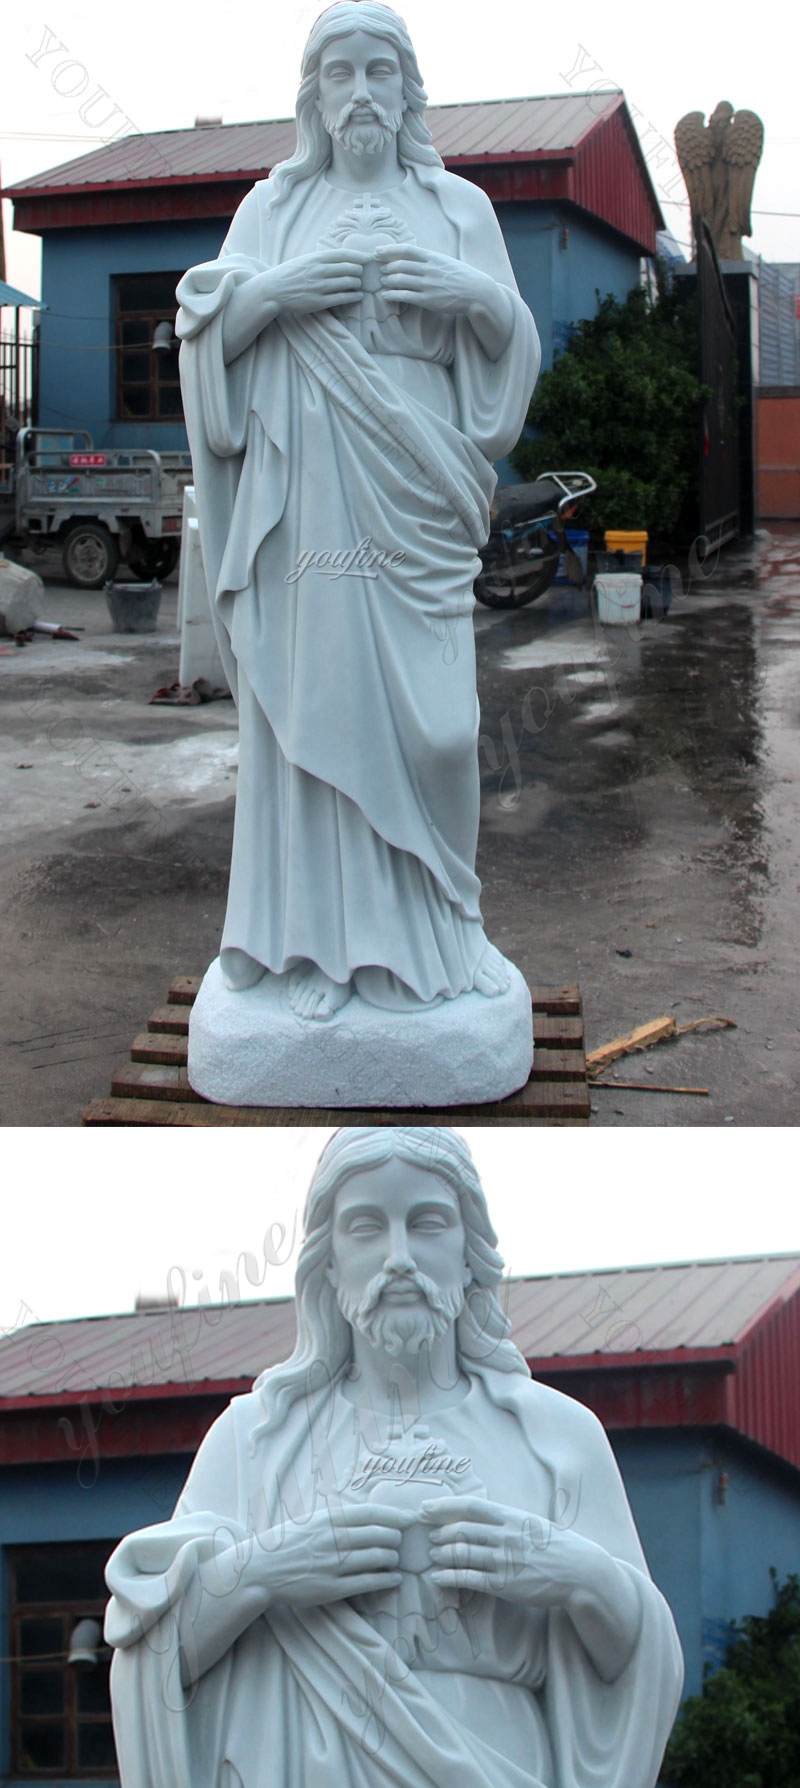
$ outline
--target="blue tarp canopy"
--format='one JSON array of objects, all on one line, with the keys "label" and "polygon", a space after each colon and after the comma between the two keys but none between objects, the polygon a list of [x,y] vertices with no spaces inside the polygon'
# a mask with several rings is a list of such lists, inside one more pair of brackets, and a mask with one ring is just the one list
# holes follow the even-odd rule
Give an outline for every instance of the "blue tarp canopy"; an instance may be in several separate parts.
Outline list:
[{"label": "blue tarp canopy", "polygon": [[0,306],[19,307],[48,308],[42,304],[40,299],[32,297],[3,281],[0,281]]}]

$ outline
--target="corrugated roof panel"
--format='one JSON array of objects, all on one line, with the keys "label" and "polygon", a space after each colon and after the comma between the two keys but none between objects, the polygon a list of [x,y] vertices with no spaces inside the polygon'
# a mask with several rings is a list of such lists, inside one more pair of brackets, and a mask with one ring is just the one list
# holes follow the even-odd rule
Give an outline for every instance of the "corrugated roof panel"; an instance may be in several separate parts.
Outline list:
[{"label": "corrugated roof panel", "polygon": [[29,1326],[0,1342],[0,1398],[78,1394],[113,1386],[190,1386],[209,1381],[252,1380],[265,1367],[289,1356],[296,1332],[293,1299],[265,1303],[246,1303],[203,1310],[164,1310]]},{"label": "corrugated roof panel", "polygon": [[[196,178],[208,174],[266,171],[292,153],[296,139],[294,118],[151,133],[131,136],[38,174],[10,189],[16,194],[77,185],[103,185],[152,179]],[[600,120],[619,96],[617,89],[604,94],[573,94],[427,107],[427,118],[436,146],[446,160],[482,155],[562,153],[574,147]]]},{"label": "corrugated roof panel", "polygon": [[663,220],[637,145],[633,130],[624,107],[618,104],[612,106],[598,129],[589,133],[576,158],[573,196],[576,202],[595,215],[603,218],[650,253],[655,251],[657,230],[663,226]]},{"label": "corrugated roof panel", "polygon": [[17,288],[0,279],[0,306],[12,308],[22,307],[29,308],[46,308],[41,305],[41,299],[30,297]]},{"label": "corrugated roof panel", "polygon": [[778,1305],[745,1346],[737,1369],[735,1387],[737,1428],[752,1439],[800,1466],[800,1400],[796,1392],[800,1377],[800,1298],[795,1297]]},{"label": "corrugated roof panel", "polygon": [[[508,1281],[504,1290],[515,1341],[528,1359],[557,1361],[588,1355],[641,1354],[686,1349],[749,1348],[753,1326],[769,1311],[788,1310],[786,1335],[795,1334],[800,1357],[800,1254],[614,1270]],[[0,1398],[86,1393],[115,1385],[191,1385],[240,1379],[249,1382],[265,1367],[289,1356],[296,1332],[292,1299],[196,1309],[136,1313],[30,1326],[0,1341]],[[765,1400],[752,1391],[753,1407]]]},{"label": "corrugated roof panel", "polygon": [[508,1310],[518,1345],[528,1358],[573,1357],[599,1352],[668,1351],[675,1349],[734,1346],[764,1309],[789,1285],[800,1287],[800,1255],[692,1263],[514,1281],[509,1284]]}]

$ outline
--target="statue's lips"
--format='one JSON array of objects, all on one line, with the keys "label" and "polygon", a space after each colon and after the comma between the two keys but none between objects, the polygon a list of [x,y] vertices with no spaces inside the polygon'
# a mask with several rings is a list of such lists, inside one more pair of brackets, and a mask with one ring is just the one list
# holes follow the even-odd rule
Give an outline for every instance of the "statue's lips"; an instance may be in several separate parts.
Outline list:
[{"label": "statue's lips", "polygon": [[381,1294],[381,1299],[395,1303],[408,1303],[417,1301],[424,1295],[419,1289],[409,1282],[387,1286]]}]

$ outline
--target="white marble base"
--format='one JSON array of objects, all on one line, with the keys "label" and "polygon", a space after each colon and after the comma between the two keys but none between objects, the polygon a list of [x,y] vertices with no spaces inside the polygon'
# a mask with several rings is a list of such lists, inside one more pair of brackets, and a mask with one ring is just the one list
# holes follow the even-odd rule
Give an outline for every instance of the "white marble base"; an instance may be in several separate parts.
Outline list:
[{"label": "white marble base", "polygon": [[526,1083],[533,1059],[531,995],[519,971],[509,962],[511,981],[506,993],[490,998],[473,991],[418,1013],[397,1013],[374,1008],[355,995],[331,1020],[320,1022],[297,1018],[288,1001],[289,976],[267,976],[253,988],[234,993],[225,985],[217,958],[207,972],[190,1016],[188,1074],[192,1089],[213,1102],[239,1106],[427,1108],[500,1100]]}]

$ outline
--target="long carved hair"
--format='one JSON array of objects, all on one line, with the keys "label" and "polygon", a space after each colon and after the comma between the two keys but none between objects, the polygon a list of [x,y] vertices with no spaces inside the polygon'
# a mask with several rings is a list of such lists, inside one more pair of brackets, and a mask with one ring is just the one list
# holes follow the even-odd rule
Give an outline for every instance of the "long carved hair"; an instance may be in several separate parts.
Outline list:
[{"label": "long carved hair", "polygon": [[323,12],[312,27],[304,52],[296,107],[297,145],[294,154],[274,168],[269,177],[269,206],[282,202],[296,183],[324,170],[331,161],[331,141],[317,106],[319,67],[323,51],[331,41],[360,29],[392,44],[398,55],[403,76],[403,90],[406,107],[397,140],[400,164],[443,169],[442,160],[435,148],[424,115],[427,98],[408,30],[400,15],[377,0],[340,0]]},{"label": "long carved hair", "polygon": [[261,1397],[265,1416],[251,1434],[251,1445],[283,1423],[292,1405],[322,1378],[330,1385],[340,1376],[352,1358],[352,1336],[326,1271],[330,1263],[334,1200],[339,1189],[352,1175],[380,1166],[396,1158],[432,1174],[457,1195],[465,1234],[465,1257],[472,1276],[456,1327],[457,1358],[462,1367],[489,1367],[498,1372],[529,1374],[523,1357],[509,1337],[510,1325],[497,1296],[503,1269],[483,1190],[467,1144],[456,1132],[444,1128],[380,1127],[376,1128],[343,1128],[336,1132],[321,1154],[310,1188],[304,1222],[304,1241],[298,1259],[296,1282],[297,1341],[291,1359],[262,1373],[253,1386]]}]

